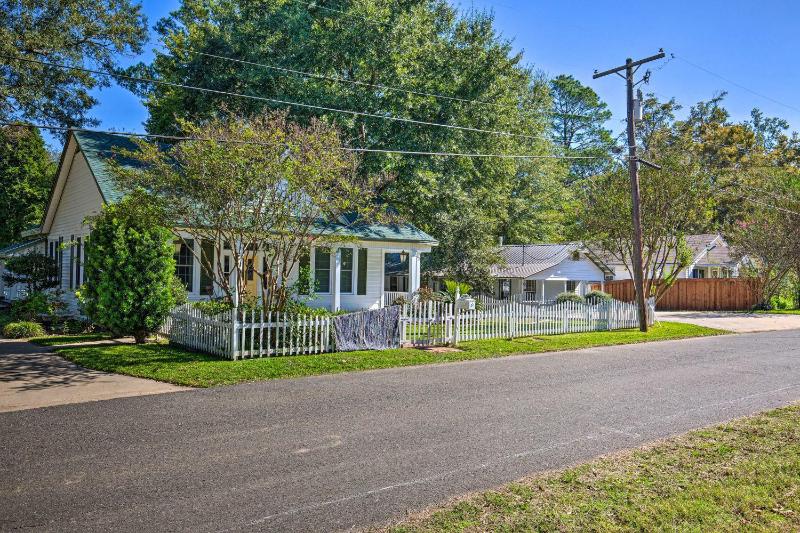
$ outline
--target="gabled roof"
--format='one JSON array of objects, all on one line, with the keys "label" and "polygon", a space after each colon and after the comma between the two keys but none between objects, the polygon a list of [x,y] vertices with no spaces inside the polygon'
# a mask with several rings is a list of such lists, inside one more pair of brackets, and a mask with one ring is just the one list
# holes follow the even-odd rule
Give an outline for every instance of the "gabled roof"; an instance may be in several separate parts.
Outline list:
[{"label": "gabled roof", "polygon": [[583,253],[601,269],[605,271],[610,270],[594,254],[590,254],[580,243],[566,243],[562,244],[541,244],[509,245],[501,246],[498,252],[505,264],[494,265],[491,269],[491,276],[501,278],[527,278],[557,265],[577,252]]},{"label": "gabled roof", "polygon": [[[101,132],[70,131],[59,166],[58,177],[65,180],[67,175],[61,176],[65,165],[69,165],[72,161],[66,161],[70,145],[70,140],[74,140],[75,146],[84,156],[105,203],[115,203],[125,195],[116,185],[109,161],[112,157],[121,165],[128,168],[141,168],[141,164],[129,158],[121,157],[118,152],[122,150],[136,150],[137,146],[129,137]],[[411,242],[426,244],[434,246],[438,244],[436,239],[410,224],[371,224],[359,223],[353,218],[344,217],[341,221],[319,225],[328,233],[361,240]],[[57,207],[52,202],[57,183],[54,187],[48,206],[48,211]]]},{"label": "gabled roof", "polygon": [[[686,235],[685,239],[692,256],[692,260],[690,264],[714,265],[718,264],[723,265],[737,265],[740,261],[734,257],[728,244],[720,233],[707,233],[705,234]],[[596,250],[595,253],[601,257],[607,264],[621,266],[624,264],[612,256],[608,253]],[[670,252],[667,259],[667,266],[674,264],[674,253]]]}]

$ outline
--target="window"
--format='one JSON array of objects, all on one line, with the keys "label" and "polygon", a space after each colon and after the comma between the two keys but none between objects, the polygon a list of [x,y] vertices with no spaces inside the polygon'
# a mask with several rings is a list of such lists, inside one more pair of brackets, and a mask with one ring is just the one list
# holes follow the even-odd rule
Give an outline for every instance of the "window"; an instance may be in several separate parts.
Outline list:
[{"label": "window", "polygon": [[[312,282],[310,275],[310,255],[307,251],[300,255],[298,263],[298,293],[302,295],[310,295]],[[265,264],[264,271],[267,272],[266,257],[264,258]]]},{"label": "window", "polygon": [[353,269],[354,265],[353,260],[353,248],[340,248],[341,259],[340,282],[340,293],[353,293]]},{"label": "window", "polygon": [[226,277],[227,278],[225,279],[230,278],[231,270],[231,257],[230,255],[226,255],[224,256],[223,265],[223,270]]},{"label": "window", "polygon": [[357,268],[358,272],[357,277],[357,295],[367,295],[367,266],[368,254],[366,248],[358,249],[358,259]]},{"label": "window", "polygon": [[57,252],[58,274],[58,281],[60,287],[63,281],[64,256],[63,251],[63,237],[59,237],[58,242]]},{"label": "window", "polygon": [[253,281],[254,279],[254,259],[252,258],[248,258],[247,260],[246,273],[246,280],[249,281]]},{"label": "window", "polygon": [[214,268],[214,262],[215,248],[214,241],[208,240],[202,240],[201,245],[200,285],[200,294],[205,296],[213,294],[214,288],[213,276]]},{"label": "window", "polygon": [[176,275],[182,282],[187,291],[191,292],[193,287],[193,255],[192,248],[195,242],[191,239],[181,239],[176,242],[176,251],[175,255],[176,269]]},{"label": "window", "polygon": [[[71,244],[69,251],[69,267],[68,271],[69,277],[68,285],[70,290],[74,288],[74,282],[75,248],[74,244]],[[73,243],[75,239],[74,235],[70,235],[70,243]]]},{"label": "window", "polygon": [[575,293],[577,290],[579,282],[574,280],[568,280],[566,283],[566,292],[568,292]]},{"label": "window", "polygon": [[525,280],[524,285],[524,301],[535,301],[537,292],[537,285],[536,280]]},{"label": "window", "polygon": [[507,299],[510,297],[511,287],[511,279],[499,279],[499,299]]},{"label": "window", "polygon": [[315,251],[314,263],[315,262],[314,272],[316,285],[320,293],[330,293],[330,253],[326,250],[317,248]]},{"label": "window", "polygon": [[82,241],[81,237],[77,237],[76,241],[75,252],[74,278],[75,286],[78,287],[82,284]]},{"label": "window", "polygon": [[691,278],[696,279],[704,279],[705,277],[705,271],[702,269],[698,269],[696,268],[692,270],[691,274]]}]

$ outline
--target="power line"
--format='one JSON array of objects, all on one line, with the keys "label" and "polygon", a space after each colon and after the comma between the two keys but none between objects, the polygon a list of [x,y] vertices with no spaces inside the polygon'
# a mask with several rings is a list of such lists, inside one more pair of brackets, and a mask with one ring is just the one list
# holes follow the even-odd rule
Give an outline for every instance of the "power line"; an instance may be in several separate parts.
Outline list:
[{"label": "power line", "polygon": [[[254,66],[309,78],[313,78],[338,83],[344,83],[387,91],[398,92],[464,103],[490,106],[495,107],[505,107],[506,104],[444,95],[436,93],[409,89],[378,83],[374,83],[348,79],[337,76],[314,73],[276,65],[229,57],[200,51],[174,43],[175,46],[188,53],[232,62]],[[549,110],[540,110],[536,113],[573,118],[591,119],[592,117],[585,115],[565,113]]]},{"label": "power line", "polygon": [[675,58],[679,59],[693,67],[702,71],[710,75],[718,78],[738,88],[746,91],[754,95],[772,102],[797,112],[800,112],[800,108],[783,102],[749,88],[739,83],[706,68],[683,57],[672,54]]},{"label": "power line", "polygon": [[[361,153],[378,153],[420,156],[487,158],[525,159],[564,159],[568,160],[585,159],[607,159],[603,156],[564,156],[547,154],[543,155],[509,154],[475,153],[420,151],[407,150],[351,147],[339,147],[340,150]],[[11,126],[46,129],[56,131],[65,131],[94,133],[128,137],[149,138],[173,141],[192,141],[215,142],[238,144],[246,144],[264,146],[274,146],[269,144],[252,141],[214,138],[142,133],[138,132],[125,132],[110,130],[104,130],[84,128],[76,128],[1,121],[0,126]]]},{"label": "power line", "polygon": [[530,139],[544,139],[544,137],[471,127],[431,122],[404,117],[399,117],[375,113],[347,110],[311,104],[295,102],[260,96],[244,94],[221,90],[201,87],[155,79],[128,75],[120,73],[114,73],[27,58],[3,55],[0,57],[11,60],[38,64],[51,67],[77,71],[114,78],[119,78],[141,83],[149,83],[177,88],[227,96],[247,98],[274,104],[364,117],[385,120],[464,131]]}]

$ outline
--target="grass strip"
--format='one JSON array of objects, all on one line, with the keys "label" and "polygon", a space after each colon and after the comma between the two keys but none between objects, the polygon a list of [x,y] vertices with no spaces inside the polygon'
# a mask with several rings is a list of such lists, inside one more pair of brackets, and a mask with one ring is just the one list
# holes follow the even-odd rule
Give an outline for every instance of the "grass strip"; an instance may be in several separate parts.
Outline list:
[{"label": "grass strip", "polygon": [[85,367],[194,387],[208,387],[254,381],[417,365],[499,357],[517,354],[537,353],[713,335],[726,333],[720,330],[685,324],[663,322],[653,327],[649,333],[643,334],[637,330],[581,333],[511,339],[497,339],[465,342],[460,345],[461,351],[440,353],[410,348],[375,351],[340,352],[314,355],[304,355],[230,361],[164,344],[113,344],[58,347],[58,353],[69,360]]}]

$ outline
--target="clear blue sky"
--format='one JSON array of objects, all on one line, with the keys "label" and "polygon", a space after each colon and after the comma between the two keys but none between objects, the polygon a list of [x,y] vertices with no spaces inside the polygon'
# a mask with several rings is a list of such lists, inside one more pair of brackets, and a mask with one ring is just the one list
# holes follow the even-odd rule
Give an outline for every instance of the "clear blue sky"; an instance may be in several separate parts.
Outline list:
[{"label": "clear blue sky", "polygon": [[[616,76],[591,80],[593,69],[606,69],[622,64],[626,57],[640,58],[657,52],[660,47],[767,97],[761,97],[691,66],[677,58],[657,70],[664,62],[651,64],[653,75],[648,89],[663,98],[674,96],[686,107],[723,90],[728,90],[726,105],[735,120],[746,120],[752,107],[759,107],[769,116],[781,116],[789,121],[793,130],[800,130],[800,40],[797,36],[797,23],[800,19],[800,2],[772,0],[682,0],[630,2],[549,0],[450,0],[463,9],[486,9],[495,12],[497,29],[505,36],[512,39],[517,50],[523,50],[525,61],[549,75],[570,74],[592,87],[615,113],[609,126],[618,131],[624,114],[624,82]],[[142,131],[146,112],[136,97],[121,88],[109,88],[96,93],[100,103],[93,112],[104,128]],[[143,0],[150,26],[178,5],[178,0]],[[125,62],[133,62],[151,57],[146,54]]]}]

